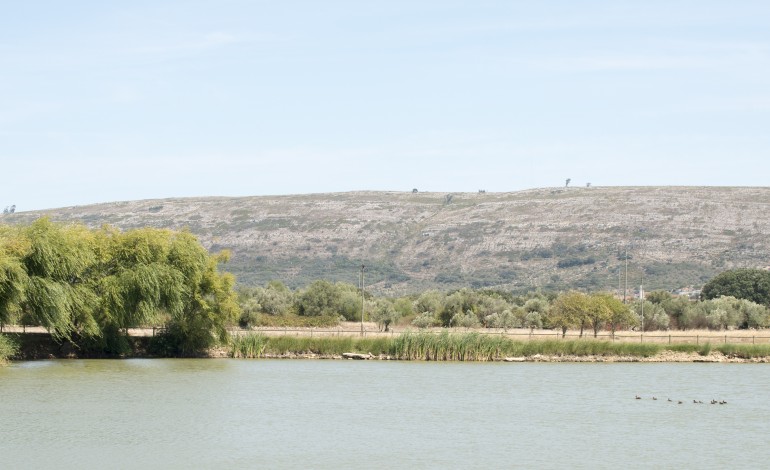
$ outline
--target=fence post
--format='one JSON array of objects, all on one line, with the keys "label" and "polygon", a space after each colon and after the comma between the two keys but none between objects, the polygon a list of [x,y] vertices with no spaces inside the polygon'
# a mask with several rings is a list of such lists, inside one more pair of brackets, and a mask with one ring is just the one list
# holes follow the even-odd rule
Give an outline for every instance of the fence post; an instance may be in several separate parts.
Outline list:
[{"label": "fence post", "polygon": [[724,344],[727,344],[727,335],[725,335],[724,342]]},{"label": "fence post", "polygon": [[700,344],[699,343],[699,335],[696,335],[696,345]]},{"label": "fence post", "polygon": [[755,344],[755,338],[756,337],[752,336],[752,344]]},{"label": "fence post", "polygon": [[640,334],[640,344],[643,343],[643,334]]},{"label": "fence post", "polygon": [[669,333],[668,344],[671,344],[671,336]]}]

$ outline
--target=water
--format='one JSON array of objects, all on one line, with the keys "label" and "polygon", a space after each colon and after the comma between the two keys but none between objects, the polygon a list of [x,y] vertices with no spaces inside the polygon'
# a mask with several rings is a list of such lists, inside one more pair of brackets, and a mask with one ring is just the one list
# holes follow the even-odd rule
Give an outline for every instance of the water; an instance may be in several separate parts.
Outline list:
[{"label": "water", "polygon": [[[770,367],[762,364],[674,364],[424,363],[368,361],[260,360],[136,360],[78,360],[27,362],[0,369],[0,466],[4,468],[611,468],[745,468],[766,466],[770,453],[767,438],[770,429]],[[709,405],[711,399],[728,400],[728,405]],[[708,404],[692,404],[694,398]]]}]

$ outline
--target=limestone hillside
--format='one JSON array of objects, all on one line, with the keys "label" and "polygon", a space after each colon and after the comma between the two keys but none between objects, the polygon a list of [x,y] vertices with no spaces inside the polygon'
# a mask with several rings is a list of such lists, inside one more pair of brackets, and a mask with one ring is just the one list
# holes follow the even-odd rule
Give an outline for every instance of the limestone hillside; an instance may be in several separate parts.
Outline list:
[{"label": "limestone hillside", "polygon": [[185,198],[108,203],[2,215],[1,223],[28,223],[45,214],[58,221],[77,221],[92,227],[108,224],[124,229],[146,226],[191,230],[212,251],[230,249],[233,260],[223,268],[234,273],[242,285],[259,285],[276,278],[296,288],[320,278],[357,284],[361,263],[366,265],[366,285],[380,294],[414,292],[432,288],[447,290],[467,286],[523,291],[538,288],[553,290],[570,288],[615,290],[625,278],[623,255],[627,249],[629,286],[638,286],[643,276],[646,289],[672,289],[689,285],[698,286],[718,272],[733,267],[764,267],[770,265],[770,188],[702,187],[596,187],[539,189],[507,193],[466,193],[360,192],[282,196]]}]

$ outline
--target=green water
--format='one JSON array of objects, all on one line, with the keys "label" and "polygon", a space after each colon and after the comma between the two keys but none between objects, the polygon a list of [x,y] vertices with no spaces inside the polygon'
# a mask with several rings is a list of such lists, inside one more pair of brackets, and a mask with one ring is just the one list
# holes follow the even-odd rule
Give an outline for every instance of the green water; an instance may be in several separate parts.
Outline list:
[{"label": "green water", "polygon": [[[770,366],[759,364],[487,364],[288,360],[82,360],[27,362],[0,369],[0,468],[753,468],[765,467],[770,456]],[[711,399],[726,400],[726,405],[692,404],[693,398],[708,403]]]}]

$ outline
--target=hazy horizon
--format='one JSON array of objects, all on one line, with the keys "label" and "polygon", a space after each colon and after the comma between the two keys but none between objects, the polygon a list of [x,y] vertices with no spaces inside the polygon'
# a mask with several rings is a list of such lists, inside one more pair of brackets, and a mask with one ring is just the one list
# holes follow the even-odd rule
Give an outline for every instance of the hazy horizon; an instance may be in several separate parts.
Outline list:
[{"label": "hazy horizon", "polygon": [[544,3],[500,1],[477,3],[431,1],[254,3],[246,0],[185,2],[174,0],[120,4],[81,0],[65,3],[44,0],[8,4],[0,21],[0,103],[1,208],[14,204],[22,211],[117,201],[210,195],[227,197],[342,192],[357,190],[456,192],[502,192],[561,186],[568,177],[574,186],[763,186],[770,171],[770,91],[766,85],[770,70],[770,3],[754,0],[729,5],[715,0],[648,2],[559,1]]}]

